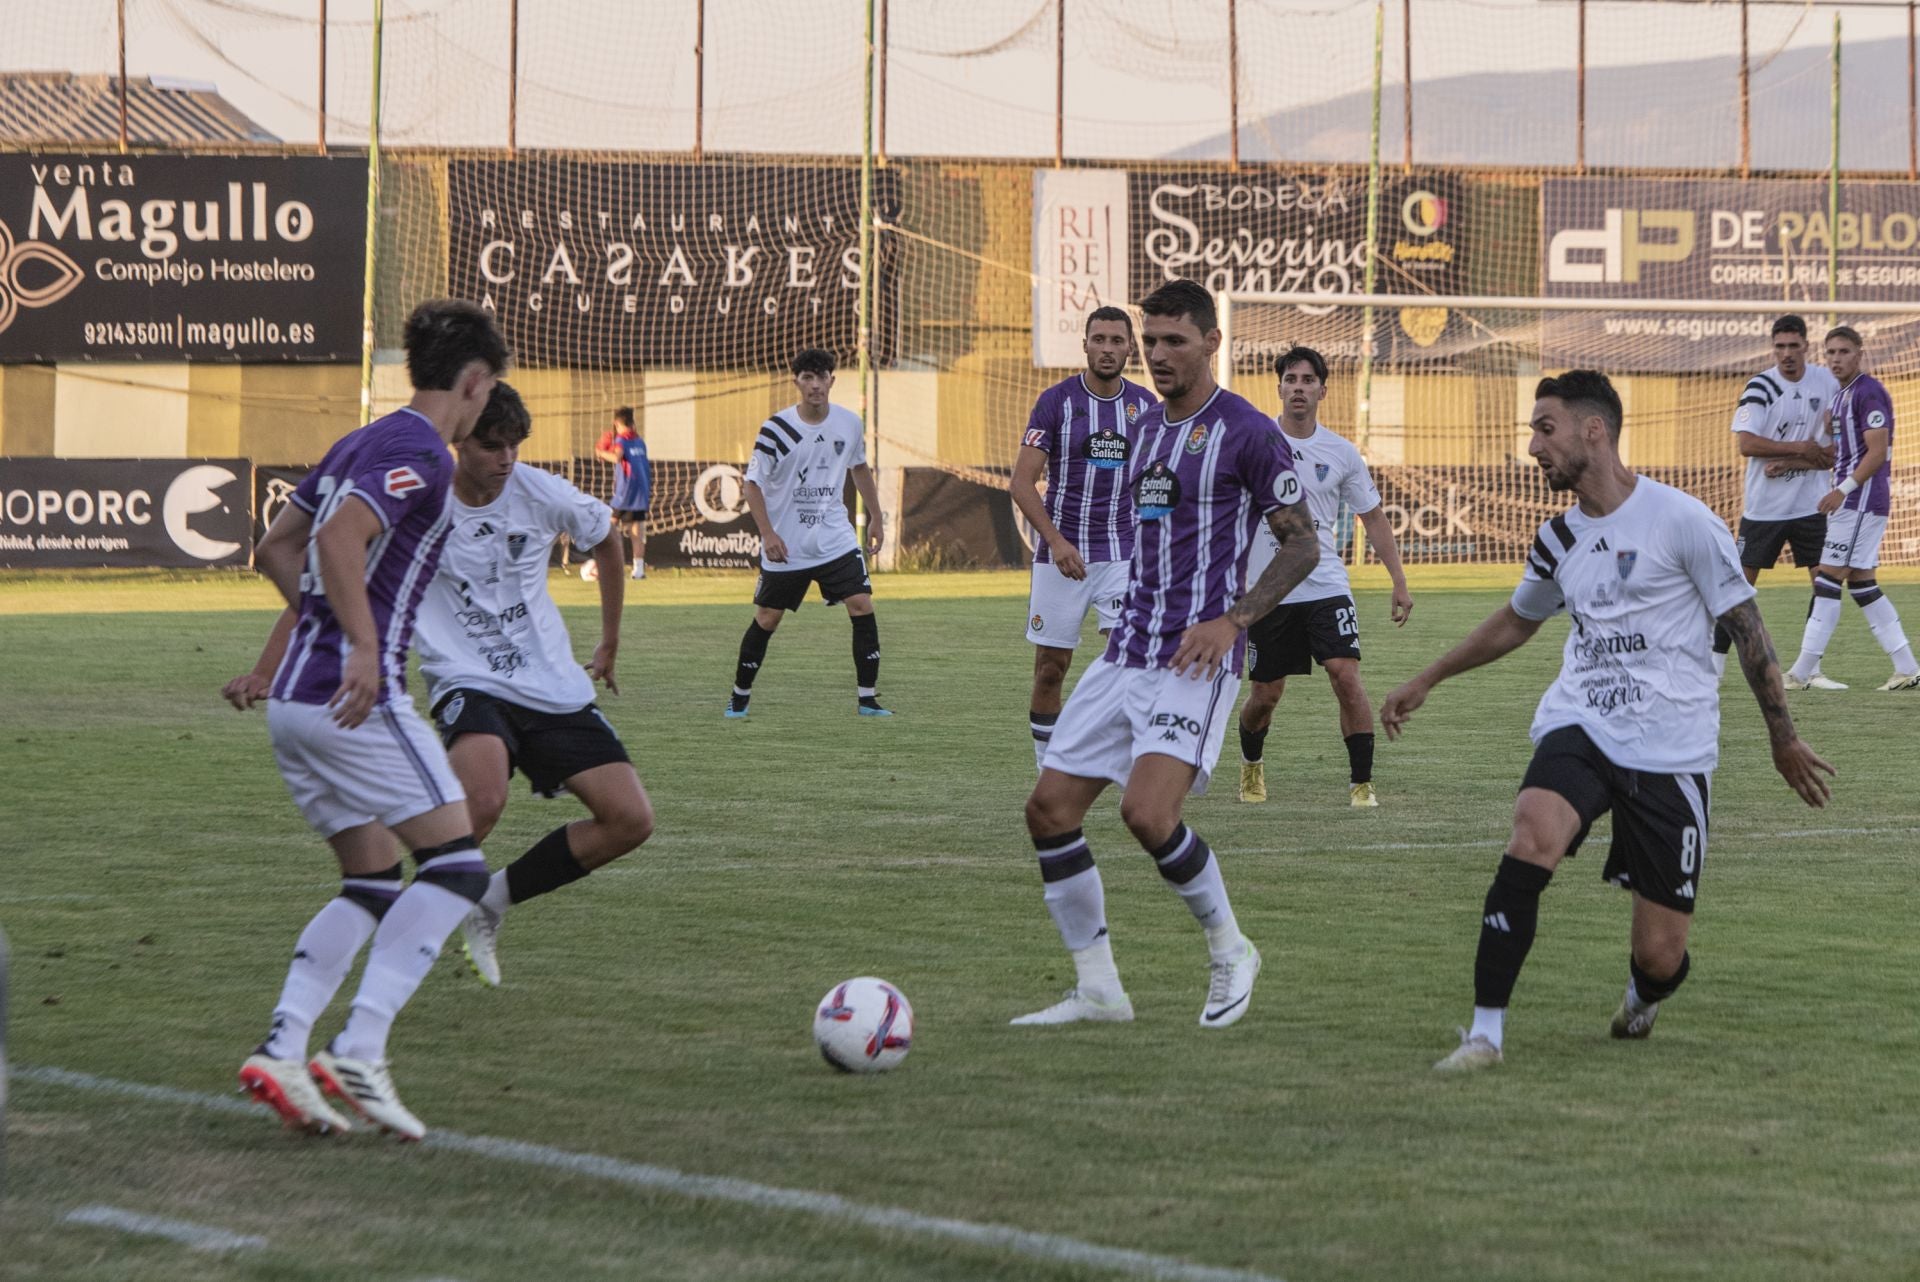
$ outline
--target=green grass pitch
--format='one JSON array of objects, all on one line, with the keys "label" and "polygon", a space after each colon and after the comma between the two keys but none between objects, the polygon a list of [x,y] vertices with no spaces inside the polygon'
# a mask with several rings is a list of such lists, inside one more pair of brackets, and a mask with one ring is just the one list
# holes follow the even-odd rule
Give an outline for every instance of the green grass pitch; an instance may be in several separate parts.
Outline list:
[{"label": "green grass pitch", "polygon": [[[1646,1044],[1611,1043],[1605,1027],[1625,981],[1626,896],[1599,883],[1605,825],[1546,892],[1539,939],[1508,1019],[1508,1064],[1469,1081],[1430,1072],[1469,1013],[1478,908],[1504,840],[1533,705],[1558,663],[1561,622],[1512,659],[1443,686],[1400,744],[1379,744],[1380,810],[1351,811],[1330,690],[1317,674],[1288,691],[1268,747],[1270,804],[1237,803],[1230,734],[1218,787],[1187,818],[1220,852],[1239,919],[1267,959],[1247,1020],[1217,1035],[1194,1026],[1207,975],[1200,934],[1103,801],[1088,823],[1136,1024],[1048,1030],[1006,1027],[1071,983],[1071,966],[1045,913],[1020,808],[1032,781],[1021,575],[879,579],[887,722],[855,718],[845,615],[809,604],[776,637],[748,721],[722,720],[748,580],[656,577],[631,593],[618,696],[605,700],[657,804],[659,833],[639,854],[514,914],[502,934],[503,989],[473,982],[454,942],[396,1028],[395,1079],[429,1127],[1063,1237],[1158,1258],[1133,1268],[809,1214],[498,1160],[498,1149],[295,1140],[260,1113],[60,1086],[48,1069],[220,1096],[265,1026],[294,936],[336,882],[330,859],[294,813],[273,767],[262,717],[228,710],[217,688],[250,662],[270,617],[265,589],[235,578],[0,581],[0,917],[13,946],[12,1067],[0,1278],[21,1279],[1076,1279],[1243,1270],[1293,1282],[1371,1279],[1877,1279],[1920,1276],[1920,1037],[1915,1008],[1920,698],[1873,693],[1889,666],[1850,607],[1825,667],[1853,690],[1793,696],[1805,736],[1840,767],[1832,808],[1807,811],[1772,773],[1753,700],[1730,678],[1691,978]],[[916,1048],[898,1073],[854,1080],[822,1065],[807,1033],[814,1002],[837,979],[868,972],[895,981],[915,1004]],[[1375,701],[1503,599],[1497,590],[1420,590],[1412,625],[1393,632],[1379,591],[1360,596],[1367,682]],[[216,1254],[64,1220],[95,1204],[261,1236],[265,1248]],[[578,811],[519,788],[487,853],[496,866]],[[1797,648],[1805,589],[1783,571],[1762,599],[1779,648]],[[592,645],[591,588],[556,580],[582,654]],[[1920,586],[1889,592],[1920,634]]]}]

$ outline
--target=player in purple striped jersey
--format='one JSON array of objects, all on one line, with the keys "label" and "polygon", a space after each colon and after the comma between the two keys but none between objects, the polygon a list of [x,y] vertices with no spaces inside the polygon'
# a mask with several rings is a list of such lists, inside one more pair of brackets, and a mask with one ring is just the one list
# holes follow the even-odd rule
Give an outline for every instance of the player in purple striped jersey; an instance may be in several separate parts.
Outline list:
[{"label": "player in purple striped jersey", "polygon": [[[340,439],[297,489],[256,550],[256,564],[289,602],[254,670],[228,684],[223,694],[239,708],[267,696],[270,735],[282,775],[305,818],[334,850],[343,886],[300,935],[269,1034],[241,1068],[241,1085],[293,1126],[310,1131],[349,1129],[314,1089],[316,1084],[369,1120],[407,1139],[422,1139],[425,1127],[400,1101],[387,1069],[386,1045],[393,1020],[426,975],[445,940],[487,889],[488,878],[463,793],[438,740],[406,696],[405,673],[415,614],[435,572],[449,528],[449,489],[454,467],[447,448],[470,434],[508,360],[507,348],[489,314],[471,303],[443,300],[421,304],[406,321],[404,340],[414,395],[407,406]],[[343,1031],[309,1063],[305,1055],[310,1032],[370,937],[370,957]],[[414,881],[402,891],[397,837],[419,865]]]},{"label": "player in purple striped jersey", "polygon": [[1811,609],[1805,625],[1801,652],[1786,678],[1787,690],[1811,689],[1824,652],[1840,620],[1843,586],[1860,606],[1874,636],[1894,663],[1894,674],[1878,689],[1893,692],[1920,688],[1920,666],[1905,635],[1895,606],[1877,587],[1876,570],[1890,511],[1893,408],[1886,386],[1861,370],[1863,340],[1855,329],[1841,325],[1829,331],[1824,342],[1827,366],[1840,385],[1829,414],[1835,430],[1834,487],[1819,501],[1818,512],[1826,518],[1826,536],[1814,582]]},{"label": "player in purple striped jersey", "polygon": [[[1245,630],[1306,577],[1318,560],[1319,545],[1285,438],[1257,408],[1214,383],[1211,364],[1221,342],[1212,297],[1195,282],[1174,280],[1141,303],[1146,361],[1164,403],[1141,414],[1131,441],[1130,495],[1138,524],[1126,602],[1105,654],[1081,678],[1062,713],[1025,813],[1043,878],[1045,902],[1075,963],[1077,982],[1061,1002],[1012,1022],[1029,1026],[1132,1018],[1132,1007],[1117,974],[1106,925],[1102,882],[1080,827],[1087,812],[1110,783],[1123,786],[1122,819],[1203,928],[1210,956],[1210,983],[1199,1021],[1203,1028],[1224,1028],[1244,1016],[1261,956],[1238,929],[1215,854],[1180,818],[1184,796],[1204,792],[1231,716],[1245,649]],[[1263,519],[1280,543],[1272,562],[1249,589],[1244,578],[1250,548]]]},{"label": "player in purple striped jersey", "polygon": [[[1134,352],[1133,324],[1125,311],[1108,305],[1089,314],[1085,333],[1086,371],[1046,389],[1034,404],[1009,483],[1013,502],[1041,537],[1033,558],[1027,638],[1036,648],[1029,723],[1039,765],[1061,709],[1062,688],[1088,609],[1094,609],[1103,639],[1118,622],[1134,544],[1134,518],[1127,486],[1127,452],[1135,423],[1158,398],[1121,374]],[[1045,475],[1044,499],[1035,484]]]}]

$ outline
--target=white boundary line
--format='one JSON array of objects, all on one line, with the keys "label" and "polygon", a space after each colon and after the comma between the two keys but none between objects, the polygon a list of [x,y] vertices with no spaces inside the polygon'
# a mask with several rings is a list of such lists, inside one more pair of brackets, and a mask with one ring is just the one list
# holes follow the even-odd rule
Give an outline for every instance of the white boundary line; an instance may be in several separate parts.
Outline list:
[{"label": "white boundary line", "polygon": [[[426,1146],[643,1189],[666,1192],[689,1198],[813,1216],[898,1234],[951,1241],[1032,1259],[1098,1269],[1159,1282],[1282,1282],[1269,1274],[1200,1265],[1171,1257],[1099,1245],[1064,1236],[922,1214],[902,1208],[865,1204],[825,1193],[763,1185],[735,1178],[694,1175],[668,1168],[507,1139],[437,1130],[428,1135]],[[54,1067],[26,1067],[15,1070],[15,1081],[217,1112],[265,1117],[256,1106],[222,1096],[117,1080]]]},{"label": "white boundary line", "polygon": [[268,1245],[267,1239],[258,1236],[238,1234],[221,1228],[139,1213],[115,1207],[96,1205],[78,1209],[63,1217],[63,1222],[114,1229],[135,1235],[165,1238],[199,1251],[218,1252],[261,1249]]}]

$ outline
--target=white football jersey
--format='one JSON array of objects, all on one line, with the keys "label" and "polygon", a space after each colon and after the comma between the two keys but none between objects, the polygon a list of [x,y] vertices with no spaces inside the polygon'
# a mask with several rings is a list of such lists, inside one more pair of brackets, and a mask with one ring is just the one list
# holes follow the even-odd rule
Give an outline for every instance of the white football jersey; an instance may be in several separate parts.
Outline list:
[{"label": "white football jersey", "polygon": [[844,499],[846,476],[852,466],[866,463],[863,424],[858,416],[838,405],[830,405],[822,424],[806,423],[796,404],[771,416],[760,428],[745,475],[762,490],[770,521],[787,548],[787,561],[775,564],[762,557],[763,568],[769,571],[799,570],[825,564],[857,549],[857,542]]},{"label": "white football jersey", "polygon": [[515,467],[500,495],[485,507],[469,507],[450,495],[447,509],[452,526],[434,578],[420,605],[414,636],[429,689],[429,708],[456,687],[475,689],[527,708],[553,713],[576,712],[594,702],[593,682],[573,652],[571,640],[547,586],[549,551],[556,537],[565,533],[582,550],[597,546],[611,532],[610,508],[557,475],[522,463]]},{"label": "white football jersey", "polygon": [[[1747,432],[1771,441],[1806,441],[1817,436],[1822,418],[1840,389],[1832,374],[1824,366],[1808,365],[1798,383],[1785,380],[1777,365],[1747,382],[1732,422],[1732,432]],[[1826,470],[1817,468],[1771,479],[1764,474],[1770,459],[1755,457],[1747,460],[1743,517],[1752,520],[1789,520],[1817,514],[1818,502],[1832,486]]]},{"label": "white football jersey", "polygon": [[1605,518],[1588,517],[1576,507],[1542,525],[1510,604],[1526,619],[1542,620],[1564,608],[1572,618],[1560,675],[1541,699],[1530,732],[1535,743],[1558,728],[1577,726],[1619,767],[1665,774],[1710,773],[1717,764],[1720,684],[1710,652],[1716,618],[1756,594],[1742,573],[1734,543],[1723,521],[1696,497],[1641,475],[1628,499]]},{"label": "white football jersey", "polygon": [[[1282,605],[1351,595],[1350,580],[1336,546],[1343,521],[1375,510],[1382,501],[1359,450],[1347,439],[1317,423],[1313,435],[1305,440],[1284,436],[1293,453],[1295,470],[1303,485],[1320,546],[1320,558],[1314,570],[1282,600]],[[1249,552],[1246,582],[1252,584],[1270,563],[1280,546],[1271,529],[1263,520]]]}]

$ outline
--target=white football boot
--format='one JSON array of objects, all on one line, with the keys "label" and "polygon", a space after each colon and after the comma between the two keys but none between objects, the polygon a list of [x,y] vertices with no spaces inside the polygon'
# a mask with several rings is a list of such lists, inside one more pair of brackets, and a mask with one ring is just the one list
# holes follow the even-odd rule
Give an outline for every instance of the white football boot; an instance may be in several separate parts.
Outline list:
[{"label": "white football boot", "polygon": [[502,915],[491,910],[482,903],[477,903],[460,924],[463,950],[474,974],[487,985],[497,987],[501,984],[501,972],[497,957],[497,937]]},{"label": "white football boot", "polygon": [[316,1135],[351,1133],[352,1127],[346,1118],[327,1105],[302,1064],[295,1060],[277,1059],[257,1051],[245,1061],[238,1075],[242,1090],[278,1114],[288,1128]]},{"label": "white football boot", "polygon": [[1067,990],[1062,1000],[1046,1008],[1011,1020],[1012,1026],[1032,1026],[1057,1025],[1078,1022],[1131,1022],[1134,1018],[1134,1012],[1129,998],[1123,993],[1111,1001],[1104,1001],[1085,995],[1077,987]]},{"label": "white football boot", "polygon": [[1448,1055],[1434,1064],[1434,1070],[1445,1073],[1475,1071],[1492,1067],[1503,1063],[1503,1051],[1486,1037],[1471,1035],[1464,1029],[1459,1029],[1460,1044]]},{"label": "white football boot", "polygon": [[1250,940],[1242,938],[1243,953],[1231,961],[1211,961],[1208,995],[1199,1018],[1200,1025],[1205,1028],[1224,1028],[1238,1021],[1246,1013],[1253,985],[1261,966],[1261,956]]},{"label": "white football boot", "polygon": [[308,1066],[311,1076],[325,1092],[347,1104],[363,1117],[391,1132],[403,1140],[416,1141],[425,1138],[426,1128],[400,1101],[385,1062],[344,1058],[324,1049],[312,1058]]}]

